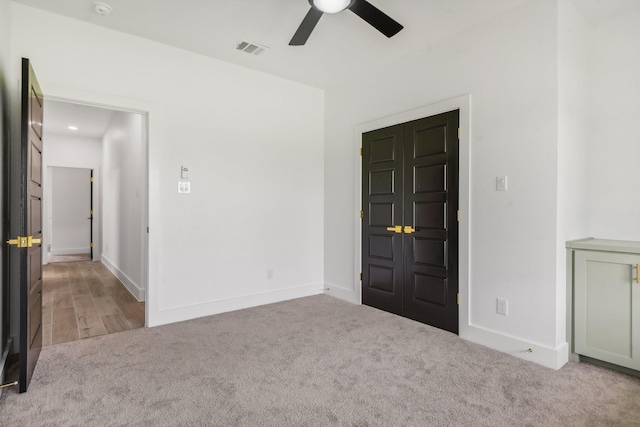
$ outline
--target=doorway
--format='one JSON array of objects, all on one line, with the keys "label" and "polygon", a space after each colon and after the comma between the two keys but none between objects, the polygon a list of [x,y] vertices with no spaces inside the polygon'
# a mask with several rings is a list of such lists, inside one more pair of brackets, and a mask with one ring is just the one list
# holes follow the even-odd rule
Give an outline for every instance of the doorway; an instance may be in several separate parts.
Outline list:
[{"label": "doorway", "polygon": [[50,191],[45,192],[51,195],[50,202],[47,207],[46,217],[50,231],[50,240],[46,247],[48,262],[88,261],[93,259],[93,177],[93,169],[49,166],[46,173],[50,178]]},{"label": "doorway", "polygon": [[44,162],[46,168],[45,197],[46,228],[44,235],[44,299],[43,312],[44,346],[137,328],[145,326],[147,237],[147,183],[146,114],[64,100],[45,98],[45,138],[47,145]]}]

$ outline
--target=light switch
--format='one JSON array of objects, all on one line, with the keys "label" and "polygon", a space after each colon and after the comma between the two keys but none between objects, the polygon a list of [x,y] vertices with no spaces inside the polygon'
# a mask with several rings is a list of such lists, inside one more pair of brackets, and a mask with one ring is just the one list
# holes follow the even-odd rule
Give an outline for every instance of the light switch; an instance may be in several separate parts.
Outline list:
[{"label": "light switch", "polygon": [[499,191],[507,191],[507,176],[496,177],[496,190]]},{"label": "light switch", "polygon": [[190,192],[190,182],[188,181],[178,181],[178,193],[183,194],[191,193]]}]

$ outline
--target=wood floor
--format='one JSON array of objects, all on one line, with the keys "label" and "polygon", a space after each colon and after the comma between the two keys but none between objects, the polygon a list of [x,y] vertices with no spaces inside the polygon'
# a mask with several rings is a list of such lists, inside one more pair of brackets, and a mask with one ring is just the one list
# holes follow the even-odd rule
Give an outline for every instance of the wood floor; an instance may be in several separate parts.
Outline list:
[{"label": "wood floor", "polygon": [[49,259],[49,263],[55,263],[75,261],[87,261],[91,260],[91,256],[88,252],[83,254],[62,255],[50,256]]},{"label": "wood floor", "polygon": [[143,327],[144,323],[144,304],[137,301],[120,282],[101,262],[89,261],[50,263],[43,267],[43,346],[52,345],[102,335]]}]

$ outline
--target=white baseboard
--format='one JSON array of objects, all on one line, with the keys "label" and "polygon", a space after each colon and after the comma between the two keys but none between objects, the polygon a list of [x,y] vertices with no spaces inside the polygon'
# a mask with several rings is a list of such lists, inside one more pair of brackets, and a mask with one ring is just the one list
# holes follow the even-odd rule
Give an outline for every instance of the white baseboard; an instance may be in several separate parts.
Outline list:
[{"label": "white baseboard", "polygon": [[51,253],[50,251],[50,256],[70,255],[83,254],[88,254],[91,252],[91,248],[88,245],[87,247],[71,248],[52,248]]},{"label": "white baseboard", "polygon": [[118,278],[137,301],[141,302],[145,300],[145,289],[141,287],[137,284],[123,272],[110,260],[104,255],[102,255],[101,262]]},{"label": "white baseboard", "polygon": [[461,337],[475,343],[530,361],[555,370],[559,369],[569,361],[569,347],[567,343],[563,343],[555,348],[550,347],[527,341],[476,326],[470,325],[465,328],[465,333]]},{"label": "white baseboard", "polygon": [[348,289],[343,287],[327,283],[325,283],[324,289],[324,293],[333,297],[355,304],[361,304],[358,294],[352,289]]},{"label": "white baseboard", "polygon": [[158,314],[149,319],[149,326],[157,326],[217,314],[263,305],[310,296],[322,294],[322,284],[312,284],[248,295],[181,307],[170,308],[159,310]]}]

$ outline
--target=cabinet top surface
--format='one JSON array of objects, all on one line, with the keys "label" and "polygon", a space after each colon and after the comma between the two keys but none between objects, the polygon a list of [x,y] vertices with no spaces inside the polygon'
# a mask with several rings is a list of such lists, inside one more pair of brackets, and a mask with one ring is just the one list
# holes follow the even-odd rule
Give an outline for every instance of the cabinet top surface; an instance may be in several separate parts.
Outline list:
[{"label": "cabinet top surface", "polygon": [[603,239],[588,238],[579,240],[567,241],[566,244],[566,248],[571,249],[578,249],[600,251],[620,252],[631,253],[640,253],[640,241],[611,240]]}]

